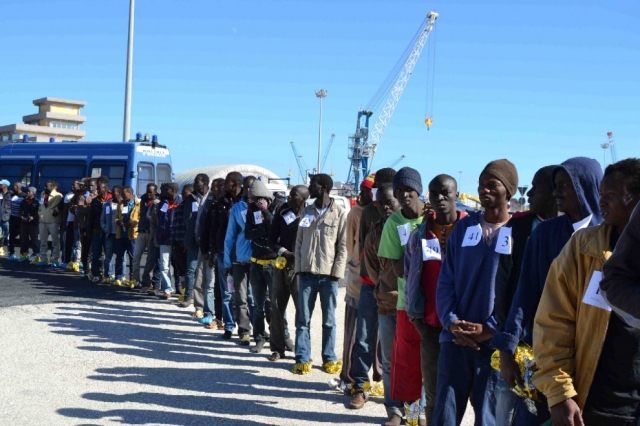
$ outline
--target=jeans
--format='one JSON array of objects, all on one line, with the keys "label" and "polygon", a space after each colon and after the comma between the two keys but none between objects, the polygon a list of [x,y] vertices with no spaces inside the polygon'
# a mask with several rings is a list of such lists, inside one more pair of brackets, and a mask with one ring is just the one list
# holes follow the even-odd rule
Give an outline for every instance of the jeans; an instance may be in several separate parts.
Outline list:
[{"label": "jeans", "polygon": [[516,407],[519,397],[510,389],[508,384],[499,375],[496,385],[496,426],[512,426]]},{"label": "jeans", "polygon": [[217,268],[209,265],[209,260],[203,260],[203,287],[204,303],[203,310],[206,316],[207,315],[215,316],[215,293],[214,291],[215,287],[214,283],[216,279],[215,272]]},{"label": "jeans", "polygon": [[159,249],[160,253],[159,260],[160,275],[161,283],[161,290],[164,292],[173,292],[172,281],[171,283],[170,266],[171,250],[171,246],[167,245],[161,245]]},{"label": "jeans", "polygon": [[40,237],[41,245],[41,250],[44,246],[43,252],[46,259],[47,245],[48,237],[51,236],[52,242],[51,256],[50,259],[54,262],[59,262],[60,254],[60,248],[59,231],[60,223],[40,223],[39,228]]},{"label": "jeans", "polygon": [[10,225],[9,221],[4,221],[0,220],[0,247],[3,246],[8,246],[9,238],[10,234]]},{"label": "jeans", "polygon": [[[354,381],[354,388],[362,389],[364,385],[369,379],[368,373],[372,366],[374,357],[376,341],[375,338],[378,328],[378,323],[377,302],[374,296],[375,285],[362,284],[358,303],[355,344],[353,349],[351,375]],[[387,376],[387,381],[386,387],[389,383],[389,376]]]},{"label": "jeans", "polygon": [[297,278],[292,267],[286,267],[283,269],[274,268],[273,275],[273,282],[271,292],[271,300],[270,345],[271,352],[276,352],[282,355],[285,351],[286,340],[290,339],[286,317],[286,310],[290,298],[292,299],[297,313],[298,307],[298,287]]},{"label": "jeans", "polygon": [[438,362],[436,401],[434,416],[434,424],[446,426],[460,424],[467,406],[468,399],[470,398],[474,409],[476,426],[496,425],[496,420],[495,416],[496,406],[495,387],[500,373],[492,368],[490,363],[493,350],[486,345],[480,344],[480,350],[476,350],[450,342],[442,342],[440,348],[440,356]]},{"label": "jeans", "polygon": [[100,231],[94,231],[92,236],[91,251],[91,274],[95,277],[100,276],[100,260],[105,244],[105,234]]},{"label": "jeans", "polygon": [[217,277],[220,283],[220,296],[222,303],[222,318],[224,325],[225,331],[233,332],[236,325],[234,315],[234,310],[233,293],[229,291],[226,280],[226,277],[224,273],[224,255],[219,253],[216,257],[218,277]]},{"label": "jeans", "polygon": [[[115,272],[116,278],[121,279],[126,276],[126,267],[125,254],[128,261],[131,266],[133,254],[135,250],[135,240],[131,240],[125,235],[119,239],[115,239],[116,257],[115,268]],[[130,267],[129,270],[129,278],[132,279],[132,272]]]},{"label": "jeans", "polygon": [[250,264],[246,263],[234,263],[232,269],[232,273],[234,281],[234,287],[235,317],[238,324],[238,336],[248,335],[251,331],[253,320],[254,301],[252,296],[251,289],[249,282]]},{"label": "jeans", "polygon": [[384,393],[384,403],[388,416],[398,415],[403,418],[403,403],[392,399],[390,395],[390,383],[391,365],[396,324],[396,317],[383,315],[378,314],[378,322],[381,350],[382,370]]},{"label": "jeans", "polygon": [[[138,234],[134,248],[134,252],[132,264],[132,279],[140,283],[144,286],[149,286],[158,288],[160,281],[160,275],[158,259],[159,255],[159,249],[154,245],[152,235],[148,232],[142,232]],[[141,266],[141,261],[145,248],[147,251],[147,255],[145,265]],[[153,271],[153,278],[150,277]]]},{"label": "jeans", "polygon": [[193,298],[193,293],[195,285],[196,274],[196,270],[198,267],[199,254],[200,252],[198,248],[186,248],[186,271],[185,276],[186,294],[185,298],[189,299]]},{"label": "jeans", "polygon": [[[116,250],[116,241],[115,234],[105,234],[104,241],[104,256],[103,269],[105,278],[113,276],[114,272],[112,268],[113,255],[116,254],[116,257],[117,258]],[[116,275],[117,273],[117,266],[116,266]],[[122,273],[121,269],[119,273]],[[117,260],[116,258],[116,263],[117,264]]]},{"label": "jeans", "polygon": [[311,318],[319,294],[322,313],[322,364],[338,360],[335,352],[336,332],[337,328],[335,317],[338,289],[338,281],[332,281],[330,277],[306,273],[299,276],[298,307],[296,318],[296,342],[295,355],[296,363],[309,363],[311,355],[311,345],[310,328]]},{"label": "jeans", "polygon": [[261,265],[255,263],[251,263],[250,270],[250,283],[255,305],[254,310],[253,331],[255,342],[260,341],[265,339],[266,333],[265,320],[267,316],[266,306],[270,306],[267,302],[268,296],[272,286],[274,265],[273,264]]},{"label": "jeans", "polygon": [[425,414],[427,421],[427,425],[432,425],[435,406],[435,402],[437,386],[437,370],[440,347],[439,338],[442,328],[440,327],[432,327],[420,319],[417,319],[412,321],[420,337],[420,351],[421,369],[423,384],[423,389],[426,401]]}]

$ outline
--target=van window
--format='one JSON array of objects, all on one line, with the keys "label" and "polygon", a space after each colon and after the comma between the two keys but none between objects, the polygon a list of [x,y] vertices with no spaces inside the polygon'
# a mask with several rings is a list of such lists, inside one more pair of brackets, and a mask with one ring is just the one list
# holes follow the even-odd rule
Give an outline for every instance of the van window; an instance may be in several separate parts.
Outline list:
[{"label": "van window", "polygon": [[124,186],[126,168],[126,164],[122,163],[113,163],[97,162],[93,162],[91,166],[91,172],[90,176],[93,178],[97,178],[101,176],[105,176],[109,178],[109,187],[120,186]]},{"label": "van window", "polygon": [[157,182],[158,186],[159,186],[164,183],[168,183],[172,182],[172,180],[171,165],[165,163],[161,163],[157,165]]},{"label": "van window", "polygon": [[155,183],[154,178],[154,165],[151,163],[140,162],[137,167],[138,173],[136,193],[138,197],[139,197],[146,192],[146,188],[149,183]]},{"label": "van window", "polygon": [[39,162],[37,171],[38,177],[37,183],[40,187],[39,190],[43,190],[46,181],[51,180],[58,182],[58,191],[64,194],[69,191],[74,180],[84,177],[86,172],[86,167],[84,163],[56,162]]},{"label": "van window", "polygon": [[31,186],[32,171],[33,163],[26,163],[10,162],[0,164],[0,176],[2,179],[6,179],[12,184],[15,182],[19,181],[25,186]]}]

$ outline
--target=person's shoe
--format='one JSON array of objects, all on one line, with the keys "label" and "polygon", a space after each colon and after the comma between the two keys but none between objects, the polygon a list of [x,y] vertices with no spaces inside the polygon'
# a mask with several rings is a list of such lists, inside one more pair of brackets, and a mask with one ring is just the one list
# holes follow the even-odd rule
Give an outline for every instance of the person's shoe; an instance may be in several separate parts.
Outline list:
[{"label": "person's shoe", "polygon": [[172,296],[172,292],[170,291],[163,291],[161,297],[166,300],[172,299],[171,298]]},{"label": "person's shoe", "polygon": [[329,361],[325,363],[324,362],[323,367],[326,373],[331,374],[340,374],[342,370],[342,361]]},{"label": "person's shoe", "polygon": [[121,279],[116,278],[113,282],[112,284],[115,286],[123,286],[123,280]]},{"label": "person's shoe", "polygon": [[222,336],[223,339],[227,339],[228,340],[232,338],[232,331],[229,330],[225,330]]},{"label": "person's shoe", "polygon": [[219,319],[215,319],[213,324],[215,325],[215,329],[220,330],[224,330],[224,326],[223,321]]},{"label": "person's shoe", "polygon": [[209,329],[213,329],[217,328],[213,325],[214,323],[213,318],[209,313],[202,318],[198,320],[199,322],[205,326],[205,328]]},{"label": "person's shoe", "polygon": [[248,334],[244,334],[239,337],[239,344],[243,346],[250,346],[251,339],[249,335]]},{"label": "person's shoe", "polygon": [[389,419],[388,421],[384,423],[384,426],[400,426],[402,423],[402,418],[401,416],[397,414],[393,414]]},{"label": "person's shoe", "polygon": [[58,265],[61,269],[65,269],[66,271],[68,264],[66,263],[62,263],[64,262],[58,264]]},{"label": "person's shoe", "polygon": [[116,280],[112,277],[104,277],[104,278],[102,282],[102,283],[106,284],[110,284]]},{"label": "person's shoe", "polygon": [[367,398],[362,389],[354,389],[354,391],[351,397],[348,408],[353,409],[359,409],[363,408],[364,405],[367,399]]},{"label": "person's shoe", "polygon": [[28,256],[27,253],[22,253],[20,257],[18,257],[17,261],[19,262],[23,262],[27,260],[28,260]]},{"label": "person's shoe", "polygon": [[293,365],[292,371],[294,374],[305,375],[310,373],[312,368],[312,363],[310,359],[310,362],[304,363],[297,363]]},{"label": "person's shoe", "polygon": [[295,345],[292,339],[287,339],[285,342],[285,350],[290,352],[294,352],[295,348]]},{"label": "person's shoe", "polygon": [[101,276],[94,276],[91,281],[95,283],[99,283],[101,280]]},{"label": "person's shoe", "polygon": [[41,263],[41,259],[39,255],[35,255],[37,256],[33,256],[30,261],[30,264],[36,264]]},{"label": "person's shoe", "polygon": [[202,319],[204,316],[204,312],[202,310],[198,309],[194,312],[193,317],[196,319]]},{"label": "person's shoe", "polygon": [[267,332],[266,331],[263,335],[264,340],[266,341],[270,341],[270,334]]},{"label": "person's shoe", "polygon": [[272,352],[272,353],[267,359],[270,361],[274,362],[285,358],[285,354],[284,353]]},{"label": "person's shoe", "polygon": [[189,298],[187,299],[182,301],[177,305],[181,308],[186,308],[192,306],[194,302],[194,300],[193,298]]},{"label": "person's shoe", "polygon": [[7,260],[12,261],[16,260],[17,258],[13,255],[9,255],[11,256],[8,256]]},{"label": "person's shoe", "polygon": [[255,346],[249,351],[252,353],[259,353],[263,350],[265,343],[265,341],[264,340],[261,340],[257,341]]}]

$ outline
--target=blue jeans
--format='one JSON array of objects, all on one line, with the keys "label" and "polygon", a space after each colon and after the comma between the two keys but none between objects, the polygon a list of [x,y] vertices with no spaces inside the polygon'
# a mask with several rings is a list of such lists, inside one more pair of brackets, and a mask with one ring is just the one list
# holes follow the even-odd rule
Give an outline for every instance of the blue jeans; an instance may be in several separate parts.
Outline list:
[{"label": "blue jeans", "polygon": [[499,376],[496,384],[496,388],[495,392],[496,396],[496,426],[511,426],[514,418],[515,409],[519,398],[509,387],[509,385]]},{"label": "blue jeans", "polygon": [[173,290],[170,272],[170,262],[172,247],[169,245],[161,245],[159,249],[160,253],[158,261],[159,261],[160,274],[161,290],[164,292],[173,292]]},{"label": "blue jeans", "polygon": [[309,363],[311,354],[310,324],[318,293],[320,296],[322,315],[322,364],[338,360],[335,352],[336,330],[335,310],[337,305],[338,281],[332,281],[330,277],[306,273],[299,276],[298,307],[296,318],[296,340],[295,355],[296,363]]},{"label": "blue jeans", "polygon": [[234,317],[233,292],[229,292],[224,271],[224,255],[219,253],[216,257],[218,277],[216,278],[220,280],[220,289],[221,293],[220,295],[222,302],[222,318],[224,325],[226,331],[234,332],[236,324]]},{"label": "blue jeans", "polygon": [[186,268],[185,279],[186,291],[185,298],[188,299],[193,298],[193,294],[195,283],[196,270],[198,266],[198,260],[199,250],[196,246],[196,248],[186,248]]},{"label": "blue jeans", "polygon": [[116,253],[116,241],[115,234],[105,234],[104,239],[104,252],[103,271],[105,278],[114,275],[112,267],[112,261],[114,253]]},{"label": "blue jeans", "polygon": [[1,221],[0,219],[0,242],[1,240],[0,246],[8,246],[9,238],[9,221]]},{"label": "blue jeans", "polygon": [[216,279],[215,274],[215,268],[213,266],[209,266],[209,260],[203,260],[203,287],[204,303],[203,310],[205,315],[215,316],[215,300],[214,287],[215,289],[214,280]]},{"label": "blue jeans", "polygon": [[255,341],[265,340],[266,332],[265,319],[267,318],[265,306],[271,306],[267,302],[267,297],[270,293],[273,277],[273,270],[274,268],[272,264],[264,265],[260,265],[256,263],[251,263],[250,274],[250,283],[255,306],[254,307],[253,332]]},{"label": "blue jeans", "polygon": [[377,301],[374,297],[374,285],[362,284],[358,306],[358,310],[356,328],[356,334],[352,358],[352,365],[350,374],[355,383],[354,386],[359,389],[363,388],[365,382],[369,381],[368,373],[373,363],[374,347],[376,343],[375,338],[376,331],[378,327]]},{"label": "blue jeans", "polygon": [[480,344],[480,350],[476,350],[450,342],[441,342],[438,365],[437,385],[434,418],[434,424],[446,426],[460,424],[467,406],[468,400],[470,396],[475,414],[475,426],[496,425],[496,401],[495,388],[500,373],[492,368],[490,363],[493,350],[485,345]]},{"label": "blue jeans", "polygon": [[384,404],[388,416],[396,415],[403,416],[403,403],[399,401],[393,400],[390,396],[390,378],[394,339],[397,320],[395,316],[382,315],[378,314],[378,321],[381,356],[383,384],[384,390]]},{"label": "blue jeans", "polygon": [[[121,279],[125,277],[127,268],[126,267],[125,254],[128,261],[129,259],[129,264],[131,267],[133,258],[133,254],[135,247],[135,240],[130,240],[126,235],[116,240],[116,253],[115,272],[116,278]],[[132,279],[132,269],[130,266],[129,271],[129,278]]]},{"label": "blue jeans", "polygon": [[[100,274],[100,260],[105,244],[106,234],[103,232],[94,231],[92,234],[91,253],[91,273],[94,277],[98,277]],[[106,270],[105,273],[109,273]],[[46,243],[45,248],[46,250]]]}]

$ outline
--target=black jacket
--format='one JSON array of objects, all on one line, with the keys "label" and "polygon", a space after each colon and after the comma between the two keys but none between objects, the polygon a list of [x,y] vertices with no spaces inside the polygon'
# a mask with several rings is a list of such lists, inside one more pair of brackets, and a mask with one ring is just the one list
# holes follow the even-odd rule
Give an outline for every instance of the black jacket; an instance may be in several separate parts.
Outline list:
[{"label": "black jacket", "polygon": [[[20,216],[23,220],[23,223],[33,226],[39,224],[39,210],[40,202],[34,198],[30,204],[26,199],[22,201],[20,208]],[[28,220],[29,216],[33,216],[33,219],[30,223]]]},{"label": "black jacket", "polygon": [[[274,217],[268,210],[260,212],[253,203],[248,205],[245,229],[245,238],[251,241],[252,255],[255,258],[264,260],[277,258],[277,254],[274,250],[268,238],[271,230]],[[260,219],[257,222],[256,215]],[[262,223],[256,223],[260,221]]]},{"label": "black jacket", "polygon": [[224,253],[224,243],[229,220],[230,211],[235,203],[242,199],[242,192],[234,199],[230,198],[226,195],[218,200],[210,209],[208,222],[202,228],[200,243],[201,253],[209,253],[213,255]]},{"label": "black jacket", "polygon": [[285,218],[285,216],[292,212],[288,204],[284,204],[280,210],[275,213],[269,237],[273,250],[277,253],[283,248],[295,254],[295,245],[300,218],[299,216],[287,225]]}]

